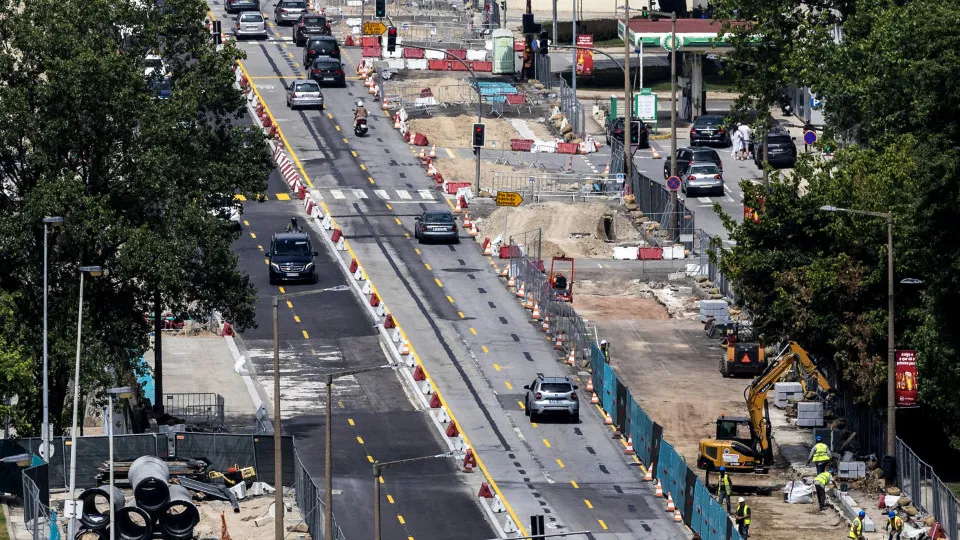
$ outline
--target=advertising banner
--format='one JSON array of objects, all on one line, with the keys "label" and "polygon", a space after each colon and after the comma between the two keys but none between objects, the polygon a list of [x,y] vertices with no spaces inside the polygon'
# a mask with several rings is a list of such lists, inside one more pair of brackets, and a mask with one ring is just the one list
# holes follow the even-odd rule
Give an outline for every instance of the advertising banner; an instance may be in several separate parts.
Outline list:
[{"label": "advertising banner", "polygon": [[896,363],[895,382],[896,407],[914,407],[918,406],[918,375],[915,350],[897,350],[895,354],[895,365]]},{"label": "advertising banner", "polygon": [[[577,59],[576,72],[578,76],[592,76],[594,67],[593,60],[593,52],[577,49]],[[593,48],[593,36],[588,34],[577,35],[577,47]]]}]

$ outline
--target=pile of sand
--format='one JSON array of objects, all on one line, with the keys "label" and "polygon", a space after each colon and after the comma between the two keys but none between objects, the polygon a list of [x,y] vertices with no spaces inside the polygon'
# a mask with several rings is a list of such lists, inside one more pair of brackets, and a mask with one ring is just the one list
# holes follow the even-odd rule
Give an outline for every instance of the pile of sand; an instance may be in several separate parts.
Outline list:
[{"label": "pile of sand", "polygon": [[[435,166],[439,171],[444,179],[453,182],[470,182],[474,192],[477,193],[475,184],[476,176],[476,160],[464,158],[447,158],[444,154],[433,162]],[[481,179],[490,178],[493,172],[508,173],[515,172],[515,168],[509,165],[496,164],[486,161],[481,161]]]},{"label": "pile of sand", "polygon": [[[412,131],[422,133],[428,137],[430,143],[452,148],[472,148],[472,128],[476,120],[476,115],[438,116],[419,118],[408,120],[407,124]],[[492,148],[492,142],[497,142],[497,148],[509,148],[510,139],[522,138],[508,120],[484,118],[486,148]]]},{"label": "pile of sand", "polygon": [[[641,235],[625,215],[603,203],[593,203],[575,204],[555,202],[535,204],[525,204],[516,208],[503,207],[496,210],[487,218],[479,220],[478,225],[480,233],[477,238],[479,242],[485,237],[493,238],[504,233],[505,221],[507,238],[512,235],[517,243],[523,243],[523,233],[527,232],[528,241],[534,242],[537,229],[542,229],[541,251],[543,259],[563,254],[577,258],[608,258],[612,256],[613,248],[621,243],[639,242]],[[604,229],[604,217],[611,217],[616,235],[616,241],[606,241]]]}]

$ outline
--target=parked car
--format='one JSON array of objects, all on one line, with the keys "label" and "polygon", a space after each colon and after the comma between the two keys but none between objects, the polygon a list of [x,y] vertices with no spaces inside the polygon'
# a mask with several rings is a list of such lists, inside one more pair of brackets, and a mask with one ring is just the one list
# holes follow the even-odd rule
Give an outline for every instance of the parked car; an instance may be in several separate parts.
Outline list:
[{"label": "parked car", "polygon": [[341,87],[346,87],[345,73],[342,65],[338,59],[326,57],[317,57],[311,66],[309,75],[312,80],[321,85],[333,85]]},{"label": "parked car", "polygon": [[157,54],[147,54],[144,59],[144,77],[149,79],[156,75],[162,77],[166,75],[167,68],[161,56]]},{"label": "parked car", "polygon": [[539,373],[537,377],[531,384],[523,386],[526,390],[525,403],[525,414],[529,417],[531,422],[536,421],[538,416],[553,413],[565,414],[574,422],[579,422],[580,403],[575,391],[579,388],[566,377],[547,377]]},{"label": "parked car", "polygon": [[[617,117],[608,119],[605,126],[606,136],[606,145],[611,145],[612,141],[616,140],[623,144],[624,136],[624,117]],[[631,143],[641,148],[649,148],[649,134],[647,126],[642,122],[635,119],[631,121]]]},{"label": "parked car", "polygon": [[292,33],[293,40],[297,46],[304,46],[309,37],[318,36],[328,36],[333,34],[325,15],[308,13],[303,13],[293,26]]},{"label": "parked car", "polygon": [[460,243],[460,239],[456,222],[452,213],[448,211],[426,211],[415,218],[414,231],[414,235],[420,244],[426,241],[440,240],[449,241],[455,243]]},{"label": "parked car", "polygon": [[288,87],[286,98],[287,105],[290,109],[305,108],[309,108],[324,109],[324,97],[321,91],[320,85],[314,80],[294,80]]},{"label": "parked car", "polygon": [[269,272],[269,281],[271,285],[275,284],[281,281],[305,281],[313,283],[317,281],[317,277],[314,259],[318,254],[313,248],[308,234],[301,232],[275,233],[271,240],[268,254]]},{"label": "parked car", "polygon": [[302,0],[282,0],[274,5],[274,20],[277,25],[292,24],[296,23],[299,19],[301,15],[308,12],[308,7],[306,1]]},{"label": "parked car", "polygon": [[706,145],[730,146],[731,142],[731,137],[730,128],[727,124],[726,116],[721,115],[703,115],[696,120],[691,128],[690,135],[690,146]]},{"label": "parked car", "polygon": [[[688,165],[692,162],[707,162],[715,164],[722,172],[723,166],[721,159],[716,150],[710,148],[698,147],[689,147],[677,149],[677,172],[678,176],[682,175]],[[669,178],[671,169],[671,162],[668,158],[664,163],[664,179]]]},{"label": "parked car", "polygon": [[234,30],[234,34],[237,39],[252,37],[267,38],[268,34],[266,28],[265,19],[261,13],[250,11],[240,13],[236,18]]},{"label": "parked car", "polygon": [[682,184],[681,188],[684,194],[688,195],[692,195],[696,192],[702,194],[706,193],[715,196],[722,196],[724,193],[724,184],[722,176],[722,172],[715,164],[706,162],[694,162],[687,167],[682,176]]},{"label": "parked car", "polygon": [[[767,136],[767,161],[772,165],[776,167],[787,167],[791,168],[795,166],[797,157],[797,148],[793,138],[785,128],[779,127]],[[755,163],[758,168],[762,168],[763,158],[763,139],[762,134],[751,141],[751,150]]]},{"label": "parked car", "polygon": [[241,217],[243,213],[243,207],[241,202],[237,200],[233,194],[216,194],[211,196],[211,203],[214,208],[210,213],[218,217],[229,222],[232,228],[236,230],[242,229],[241,222]]},{"label": "parked car", "polygon": [[226,0],[225,9],[226,13],[231,14],[235,14],[247,11],[251,11],[260,12],[260,4],[259,0]]},{"label": "parked car", "polygon": [[314,36],[308,38],[303,50],[302,61],[302,65],[306,66],[310,66],[317,57],[327,57],[341,60],[341,54],[340,49],[335,37],[331,36]]},{"label": "parked car", "polygon": [[152,78],[148,83],[150,91],[153,93],[154,98],[162,100],[169,99],[172,94],[172,87],[170,78],[163,77],[165,78]]}]

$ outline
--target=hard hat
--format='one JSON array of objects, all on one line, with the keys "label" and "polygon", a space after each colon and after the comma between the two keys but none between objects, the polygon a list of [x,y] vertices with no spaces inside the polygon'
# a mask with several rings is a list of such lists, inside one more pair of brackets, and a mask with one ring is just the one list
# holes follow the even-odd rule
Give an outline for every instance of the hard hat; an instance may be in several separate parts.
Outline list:
[{"label": "hard hat", "polygon": [[821,436],[817,436],[816,439],[817,442],[822,442],[822,438]]},{"label": "hard hat", "polygon": [[858,514],[859,517],[862,518],[866,516],[866,515],[865,511],[861,510],[860,510]]},{"label": "hard hat", "polygon": [[896,517],[896,512],[893,510],[892,510],[888,513],[888,517],[891,518],[891,519]]},{"label": "hard hat", "polygon": [[720,468],[719,466],[719,470],[720,472],[724,472],[726,471],[725,466],[721,466]]},{"label": "hard hat", "polygon": [[602,345],[607,344],[607,341],[605,340],[601,340],[600,344]]},{"label": "hard hat", "polygon": [[742,497],[739,497],[738,502],[740,503],[744,503],[745,501],[746,500]]}]

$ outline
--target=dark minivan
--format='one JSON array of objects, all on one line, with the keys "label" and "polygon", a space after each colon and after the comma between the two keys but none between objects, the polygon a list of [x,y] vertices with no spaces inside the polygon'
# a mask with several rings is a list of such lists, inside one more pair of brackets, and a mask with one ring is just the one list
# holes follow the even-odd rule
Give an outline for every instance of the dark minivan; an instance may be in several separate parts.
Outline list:
[{"label": "dark minivan", "polygon": [[271,240],[268,256],[269,268],[269,281],[272,286],[281,281],[305,281],[311,283],[317,282],[317,277],[314,258],[318,253],[314,251],[308,235],[302,232],[276,233]]},{"label": "dark minivan", "polygon": [[307,40],[303,50],[302,66],[310,66],[317,57],[328,57],[340,60],[341,54],[339,46],[335,37],[331,36],[317,36],[311,37]]},{"label": "dark minivan", "polygon": [[[683,175],[690,163],[697,163],[706,162],[715,164],[722,172],[723,168],[723,164],[719,155],[716,150],[709,148],[693,147],[682,148],[677,150],[677,176]],[[670,177],[671,161],[668,157],[664,164],[664,179]]]},{"label": "dark minivan", "polygon": [[237,14],[246,11],[260,11],[260,4],[259,0],[227,0],[225,6],[226,13],[231,14]]},{"label": "dark minivan", "polygon": [[721,115],[703,115],[696,120],[691,128],[690,135],[690,142],[691,146],[704,145],[710,145],[729,146],[731,143],[731,133],[725,117]]}]

